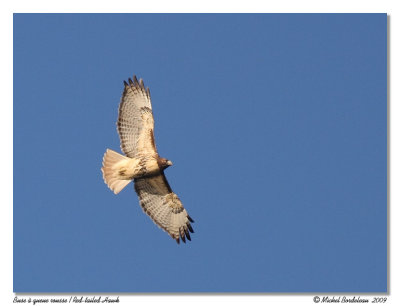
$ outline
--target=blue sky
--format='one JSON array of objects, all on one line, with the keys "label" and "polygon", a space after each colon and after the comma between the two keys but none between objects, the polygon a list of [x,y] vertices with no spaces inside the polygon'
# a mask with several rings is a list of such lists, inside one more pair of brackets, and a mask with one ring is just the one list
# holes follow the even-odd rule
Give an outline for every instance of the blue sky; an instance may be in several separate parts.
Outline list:
[{"label": "blue sky", "polygon": [[[14,22],[14,292],[354,292],[382,292],[387,290],[387,197],[386,14],[226,14],[187,15],[165,14],[50,14],[15,14]],[[160,155],[173,161],[174,165],[166,170],[167,179],[195,221],[191,243],[178,245],[142,212],[131,184],[116,197],[104,184],[100,170],[102,157],[106,148],[119,150],[119,140],[115,124],[124,81],[135,74],[144,79],[152,94],[156,142]]]}]

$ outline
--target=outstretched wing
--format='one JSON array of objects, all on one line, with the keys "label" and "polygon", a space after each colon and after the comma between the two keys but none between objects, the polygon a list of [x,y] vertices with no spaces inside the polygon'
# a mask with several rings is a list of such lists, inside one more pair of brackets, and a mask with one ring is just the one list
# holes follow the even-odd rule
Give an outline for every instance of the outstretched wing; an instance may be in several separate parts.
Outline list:
[{"label": "outstretched wing", "polygon": [[135,75],[132,82],[129,78],[128,83],[124,81],[124,89],[119,108],[119,115],[117,123],[118,132],[120,137],[121,149],[128,157],[135,157],[139,155],[156,155],[157,151],[154,139],[154,121],[152,111],[151,101],[149,88],[145,89],[143,80],[138,81]]},{"label": "outstretched wing", "polygon": [[177,195],[173,193],[169,185],[163,172],[159,173],[161,174],[155,176],[135,179],[135,190],[139,197],[140,204],[143,210],[158,226],[164,230],[174,239],[179,243],[181,238],[184,243],[186,239],[191,240],[189,232],[194,233],[190,222],[194,222],[185,209]]}]

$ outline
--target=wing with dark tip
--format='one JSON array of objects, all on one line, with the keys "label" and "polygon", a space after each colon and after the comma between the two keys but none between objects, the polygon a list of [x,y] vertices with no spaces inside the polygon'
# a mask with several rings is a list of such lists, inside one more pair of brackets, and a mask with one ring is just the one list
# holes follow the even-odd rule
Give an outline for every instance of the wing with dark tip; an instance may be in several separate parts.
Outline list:
[{"label": "wing with dark tip", "polygon": [[179,243],[181,238],[182,242],[186,242],[186,239],[191,240],[190,233],[194,233],[193,229],[191,225],[194,221],[188,214],[177,195],[173,193],[169,185],[163,172],[161,174],[156,176],[135,179],[135,190],[138,195],[140,204],[143,210],[156,224],[170,235],[174,239]]},{"label": "wing with dark tip", "polygon": [[157,154],[154,138],[154,122],[151,103],[150,92],[148,88],[146,90],[141,78],[139,82],[134,75],[133,80],[129,79],[127,84],[124,80],[124,89],[119,108],[119,115],[117,123],[117,127],[120,138],[121,150],[129,157],[135,157],[139,155],[145,156]]}]

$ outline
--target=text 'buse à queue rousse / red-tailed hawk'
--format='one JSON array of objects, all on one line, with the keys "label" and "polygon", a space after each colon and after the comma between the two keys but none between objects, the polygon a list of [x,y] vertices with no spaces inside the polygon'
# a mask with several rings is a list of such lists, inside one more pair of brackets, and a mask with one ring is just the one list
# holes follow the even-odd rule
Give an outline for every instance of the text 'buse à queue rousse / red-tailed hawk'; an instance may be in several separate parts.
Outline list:
[{"label": "text 'buse \u00e0 queue rousse / red-tailed hawk'", "polygon": [[133,80],[129,79],[128,83],[124,81],[124,89],[119,107],[119,113],[117,125],[122,151],[126,157],[108,148],[104,154],[102,170],[104,181],[116,195],[133,180],[135,190],[139,198],[140,205],[145,213],[161,228],[179,243],[180,239],[184,242],[191,239],[189,232],[194,233],[190,222],[194,222],[185,209],[177,195],[173,192],[165,176],[164,171],[167,167],[171,166],[172,162],[159,156],[156,147],[154,137],[154,122],[149,88],[146,89],[141,78],[139,82],[134,75]]}]

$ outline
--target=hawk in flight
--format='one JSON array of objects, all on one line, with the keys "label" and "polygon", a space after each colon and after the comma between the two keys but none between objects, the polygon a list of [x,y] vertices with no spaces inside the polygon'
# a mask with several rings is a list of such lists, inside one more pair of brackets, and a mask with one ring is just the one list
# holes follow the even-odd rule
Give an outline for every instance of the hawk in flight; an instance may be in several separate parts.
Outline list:
[{"label": "hawk in flight", "polygon": [[179,198],[172,190],[164,174],[166,168],[172,165],[171,161],[159,156],[156,147],[154,137],[154,122],[149,88],[146,89],[141,78],[139,82],[134,75],[133,80],[129,79],[127,84],[124,80],[124,89],[119,107],[119,113],[117,125],[122,151],[126,157],[108,148],[103,157],[102,170],[104,182],[116,195],[133,180],[135,190],[139,198],[140,204],[143,210],[156,224],[170,235],[179,245],[180,239],[184,242],[191,239],[189,232],[194,233],[190,222],[194,222],[183,206]]}]

